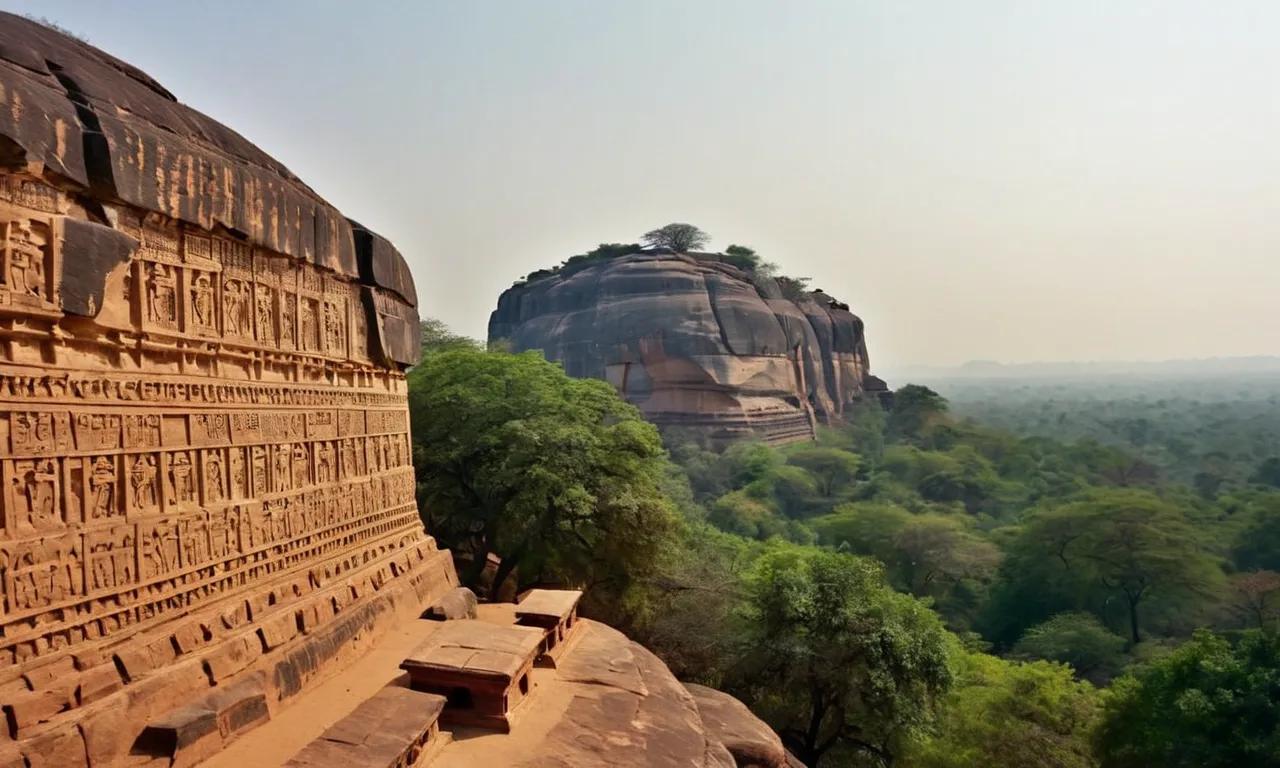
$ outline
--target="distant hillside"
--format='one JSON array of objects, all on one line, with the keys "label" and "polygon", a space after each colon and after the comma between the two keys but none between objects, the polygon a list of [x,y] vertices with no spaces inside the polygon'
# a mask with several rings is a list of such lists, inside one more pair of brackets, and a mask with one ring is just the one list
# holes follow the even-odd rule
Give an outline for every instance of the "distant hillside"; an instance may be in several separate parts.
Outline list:
[{"label": "distant hillside", "polygon": [[956,367],[909,366],[881,371],[886,379],[900,383],[911,380],[1082,378],[1120,376],[1170,378],[1280,375],[1280,357],[1268,356],[1174,360],[1155,362],[1075,362],[1007,364],[991,361],[972,361]]}]

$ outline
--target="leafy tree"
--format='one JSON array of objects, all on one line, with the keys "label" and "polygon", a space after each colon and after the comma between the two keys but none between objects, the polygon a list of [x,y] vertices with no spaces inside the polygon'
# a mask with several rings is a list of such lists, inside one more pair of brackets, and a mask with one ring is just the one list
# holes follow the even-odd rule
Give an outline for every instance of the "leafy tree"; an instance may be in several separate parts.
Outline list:
[{"label": "leafy tree", "polygon": [[1090,737],[1101,713],[1100,695],[1088,682],[1076,682],[1067,667],[1046,662],[1022,663],[1005,661],[987,654],[960,652],[955,654],[955,683],[942,699],[937,726],[922,741],[908,746],[900,763],[909,768],[1087,768],[1093,765]]},{"label": "leafy tree", "polygon": [[1280,496],[1269,494],[1254,505],[1253,518],[1239,534],[1232,549],[1233,558],[1237,567],[1243,570],[1265,570],[1280,571]]},{"label": "leafy tree", "polygon": [[886,413],[877,399],[864,399],[850,406],[844,415],[847,426],[846,433],[851,442],[854,451],[872,462],[880,461],[885,449]]},{"label": "leafy tree", "polygon": [[733,244],[726,248],[722,261],[738,268],[750,274],[755,272],[763,262],[754,249],[744,246]]},{"label": "leafy tree", "polygon": [[733,679],[737,688],[775,728],[789,748],[807,765],[818,766],[833,747],[851,751],[889,767],[907,743],[919,738],[933,719],[937,699],[950,685],[948,637],[936,616],[917,600],[894,592],[885,582],[877,563],[848,555],[793,547],[775,547],[758,560],[749,581],[744,630],[746,637],[745,653]]},{"label": "leafy tree", "polygon": [[1250,482],[1275,488],[1280,488],[1280,457],[1273,456],[1266,459],[1260,464],[1255,472],[1250,478]]},{"label": "leafy tree", "polygon": [[629,636],[661,657],[678,679],[717,687],[723,684],[723,674],[737,657],[740,636],[733,624],[744,599],[744,578],[760,546],[735,535],[721,532],[707,525],[688,525],[661,552],[649,582],[648,610],[624,628]]},{"label": "leafy tree", "polygon": [[536,353],[504,354],[461,348],[430,355],[409,373],[410,403],[419,504],[429,530],[449,546],[471,554],[473,564],[463,580],[474,586],[490,551],[504,558],[492,588],[495,594],[513,568],[519,567],[521,587],[545,581],[582,585],[623,606],[651,569],[657,553],[673,533],[676,519],[670,503],[659,491],[665,464],[657,431],[603,381],[574,379]]},{"label": "leafy tree", "polygon": [[926,386],[907,384],[892,393],[888,418],[887,431],[895,440],[911,440],[920,438],[926,427],[938,423],[949,408],[947,401],[936,392]]},{"label": "leafy tree", "polygon": [[1080,677],[1096,683],[1105,683],[1123,667],[1125,639],[1107,629],[1093,614],[1079,612],[1059,613],[1027,631],[1013,649],[1014,658],[1031,660],[1045,660],[1069,664]]},{"label": "leafy tree", "polygon": [[682,223],[673,223],[650,231],[641,236],[641,240],[650,247],[663,247],[668,248],[677,253],[687,253],[699,250],[707,246],[710,241],[710,235],[693,225]]},{"label": "leafy tree", "polygon": [[1280,574],[1274,571],[1262,570],[1232,574],[1229,580],[1233,600],[1231,606],[1233,611],[1246,625],[1259,629],[1274,629],[1280,616]]},{"label": "leafy tree", "polygon": [[1280,765],[1280,639],[1255,630],[1246,631],[1235,644],[1206,630],[1198,630],[1190,643],[1114,682],[1096,744],[1103,768],[1151,766],[1210,768],[1274,768]]},{"label": "leafy tree", "polygon": [[835,448],[820,448],[816,447],[795,451],[787,459],[788,463],[804,469],[816,479],[819,492],[824,496],[830,498],[853,482],[861,464],[860,458],[855,454]]},{"label": "leafy tree", "polygon": [[1182,511],[1147,492],[1132,490],[1096,491],[1084,500],[1035,512],[1012,544],[1004,572],[1007,580],[1025,583],[1025,589],[1014,588],[1014,594],[1041,593],[1041,605],[1051,611],[1085,607],[1099,614],[1112,599],[1121,605],[1131,643],[1141,642],[1141,608],[1156,601],[1200,606],[1217,594],[1224,577],[1213,559],[1198,547],[1196,533]]},{"label": "leafy tree", "polygon": [[962,522],[952,517],[937,515],[922,515],[912,518],[899,532],[895,541],[895,558],[908,590],[918,596],[932,595],[939,585],[952,585],[966,579],[986,579],[994,572],[1001,559],[1001,553],[993,544],[969,532]]},{"label": "leafy tree", "polygon": [[427,355],[456,349],[473,350],[482,348],[480,342],[470,338],[456,334],[442,321],[435,318],[424,318],[421,323],[422,354]]}]

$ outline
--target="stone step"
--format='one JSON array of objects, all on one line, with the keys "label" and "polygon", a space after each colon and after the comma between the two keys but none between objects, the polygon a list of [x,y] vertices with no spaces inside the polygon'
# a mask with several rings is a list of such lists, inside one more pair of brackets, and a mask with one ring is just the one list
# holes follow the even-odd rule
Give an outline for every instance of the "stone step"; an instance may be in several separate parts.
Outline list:
[{"label": "stone step", "polygon": [[220,687],[195,702],[171,710],[161,717],[148,723],[134,746],[135,755],[169,758],[173,768],[192,766],[220,750],[225,742],[269,720],[270,716],[266,700],[263,675],[259,673],[225,687]]},{"label": "stone step", "polygon": [[498,625],[476,620],[447,621],[401,663],[400,668],[409,673],[411,688],[445,697],[447,702],[442,718],[446,722],[490,728],[509,734],[516,710],[532,692],[531,672],[534,660],[543,646],[545,633],[541,628],[510,625]]},{"label": "stone step", "polygon": [[285,764],[285,768],[404,768],[427,765],[449,739],[449,734],[440,732],[438,720],[445,705],[445,697],[393,686],[381,690],[306,746]]},{"label": "stone step", "polygon": [[514,610],[518,625],[541,628],[544,632],[544,639],[537,661],[538,666],[556,668],[559,659],[570,649],[570,640],[576,635],[573,631],[578,623],[578,608],[582,595],[581,590],[562,590],[534,589],[525,594]]}]

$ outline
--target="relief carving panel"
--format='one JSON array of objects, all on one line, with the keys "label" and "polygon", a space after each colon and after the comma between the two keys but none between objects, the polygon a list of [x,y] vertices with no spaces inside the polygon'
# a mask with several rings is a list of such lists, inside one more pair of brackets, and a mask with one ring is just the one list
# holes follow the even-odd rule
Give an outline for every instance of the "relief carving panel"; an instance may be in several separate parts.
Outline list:
[{"label": "relief carving panel", "polygon": [[64,323],[59,303],[61,216],[67,215],[62,192],[33,182],[18,206],[12,177],[0,179],[0,248],[0,333],[22,328],[21,337],[0,358],[0,686],[29,665],[93,642],[122,640],[182,610],[253,591],[256,581],[331,558],[342,549],[399,535],[406,542],[425,538],[416,512],[403,372],[370,362],[364,304],[356,281],[216,233],[202,232],[152,214],[121,209],[115,224],[137,247],[92,310],[127,320],[127,327],[98,328],[91,317]]}]

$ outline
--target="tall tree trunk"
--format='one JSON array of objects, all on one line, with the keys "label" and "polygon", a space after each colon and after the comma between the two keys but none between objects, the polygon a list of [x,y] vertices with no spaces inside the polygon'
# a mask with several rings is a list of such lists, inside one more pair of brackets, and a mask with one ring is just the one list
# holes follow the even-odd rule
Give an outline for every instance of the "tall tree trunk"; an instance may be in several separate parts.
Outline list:
[{"label": "tall tree trunk", "polygon": [[1138,613],[1137,609],[1138,601],[1134,598],[1128,598],[1129,617],[1131,628],[1131,637],[1132,643],[1136,645],[1140,642]]},{"label": "tall tree trunk", "polygon": [[526,546],[521,544],[510,556],[503,558],[497,570],[492,585],[491,583],[489,599],[496,602],[500,593],[500,588],[516,567],[520,558],[526,550]]}]

